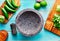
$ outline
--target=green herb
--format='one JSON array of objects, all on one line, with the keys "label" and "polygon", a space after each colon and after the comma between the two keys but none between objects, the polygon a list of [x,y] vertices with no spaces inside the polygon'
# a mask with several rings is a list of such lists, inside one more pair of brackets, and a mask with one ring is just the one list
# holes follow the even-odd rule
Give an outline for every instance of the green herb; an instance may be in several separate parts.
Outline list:
[{"label": "green herb", "polygon": [[60,15],[56,14],[55,14],[53,19],[54,25],[56,28],[60,30]]}]

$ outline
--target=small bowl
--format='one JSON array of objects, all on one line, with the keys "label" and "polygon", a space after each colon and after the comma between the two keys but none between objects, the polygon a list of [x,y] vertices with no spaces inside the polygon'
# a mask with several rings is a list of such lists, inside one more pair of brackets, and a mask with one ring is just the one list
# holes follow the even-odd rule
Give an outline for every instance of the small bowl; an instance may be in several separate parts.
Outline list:
[{"label": "small bowl", "polygon": [[25,9],[23,10],[17,15],[16,20],[16,25],[20,33],[21,33],[25,36],[33,36],[40,32],[42,29],[44,22],[44,21],[41,15],[37,10],[31,9]]}]

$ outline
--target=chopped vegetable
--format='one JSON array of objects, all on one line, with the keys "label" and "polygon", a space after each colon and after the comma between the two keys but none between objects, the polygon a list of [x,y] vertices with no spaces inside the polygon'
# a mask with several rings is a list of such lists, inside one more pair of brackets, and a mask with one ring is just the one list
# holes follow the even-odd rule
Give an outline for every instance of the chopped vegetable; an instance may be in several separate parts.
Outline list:
[{"label": "chopped vegetable", "polygon": [[54,25],[56,28],[60,30],[60,15],[56,14],[55,14],[53,19]]},{"label": "chopped vegetable", "polygon": [[41,1],[40,3],[42,7],[46,7],[47,6],[47,2],[45,1]]},{"label": "chopped vegetable", "polygon": [[0,23],[3,23],[5,19],[5,17],[1,15],[0,16]]},{"label": "chopped vegetable", "polygon": [[57,12],[60,12],[60,5],[58,5],[56,9]]},{"label": "chopped vegetable", "polygon": [[2,7],[2,11],[6,19],[10,18],[9,17],[7,11],[3,8]]},{"label": "chopped vegetable", "polygon": [[7,10],[6,11],[11,12],[15,12],[17,11],[10,8],[6,5],[3,7]]},{"label": "chopped vegetable", "polygon": [[15,9],[12,5],[10,1],[12,0],[5,0],[6,4],[12,9]]},{"label": "chopped vegetable", "polygon": [[16,2],[15,4],[15,0],[11,0],[11,4],[16,8],[20,7],[18,6]]},{"label": "chopped vegetable", "polygon": [[34,6],[35,9],[39,9],[41,7],[39,3],[36,3]]}]

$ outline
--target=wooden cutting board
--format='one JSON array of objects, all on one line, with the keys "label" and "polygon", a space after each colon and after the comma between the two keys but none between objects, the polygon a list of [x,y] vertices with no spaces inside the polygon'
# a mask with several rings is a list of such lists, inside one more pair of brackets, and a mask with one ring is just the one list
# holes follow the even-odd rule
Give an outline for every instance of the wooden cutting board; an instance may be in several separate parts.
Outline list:
[{"label": "wooden cutting board", "polygon": [[53,16],[54,18],[54,14],[60,14],[60,12],[56,12],[56,9],[57,5],[60,5],[60,0],[56,0],[56,1],[49,15],[47,19],[44,27],[45,29],[54,33],[60,36],[60,30],[58,30],[58,29],[54,27],[54,23],[52,21]]},{"label": "wooden cutting board", "polygon": [[[12,13],[8,12],[9,17],[8,21],[6,18],[4,22],[5,23],[7,23],[14,14],[15,13]],[[20,0],[15,0],[15,4],[16,2],[19,7],[20,5]],[[0,8],[5,8],[4,7],[4,6],[6,3],[5,1],[1,6]],[[3,15],[4,17],[2,10],[0,9],[0,16],[1,15]]]}]

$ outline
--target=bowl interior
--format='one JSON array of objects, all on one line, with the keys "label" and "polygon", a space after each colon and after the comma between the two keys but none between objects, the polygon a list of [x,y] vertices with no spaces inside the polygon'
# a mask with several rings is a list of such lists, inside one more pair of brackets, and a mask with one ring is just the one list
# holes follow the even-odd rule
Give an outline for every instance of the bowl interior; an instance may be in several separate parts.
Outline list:
[{"label": "bowl interior", "polygon": [[41,20],[39,16],[39,15],[32,11],[27,11],[25,12],[24,12],[18,17],[17,22],[18,25],[17,25],[20,32],[24,33],[22,34],[32,35],[37,33],[40,29],[40,24]]}]

